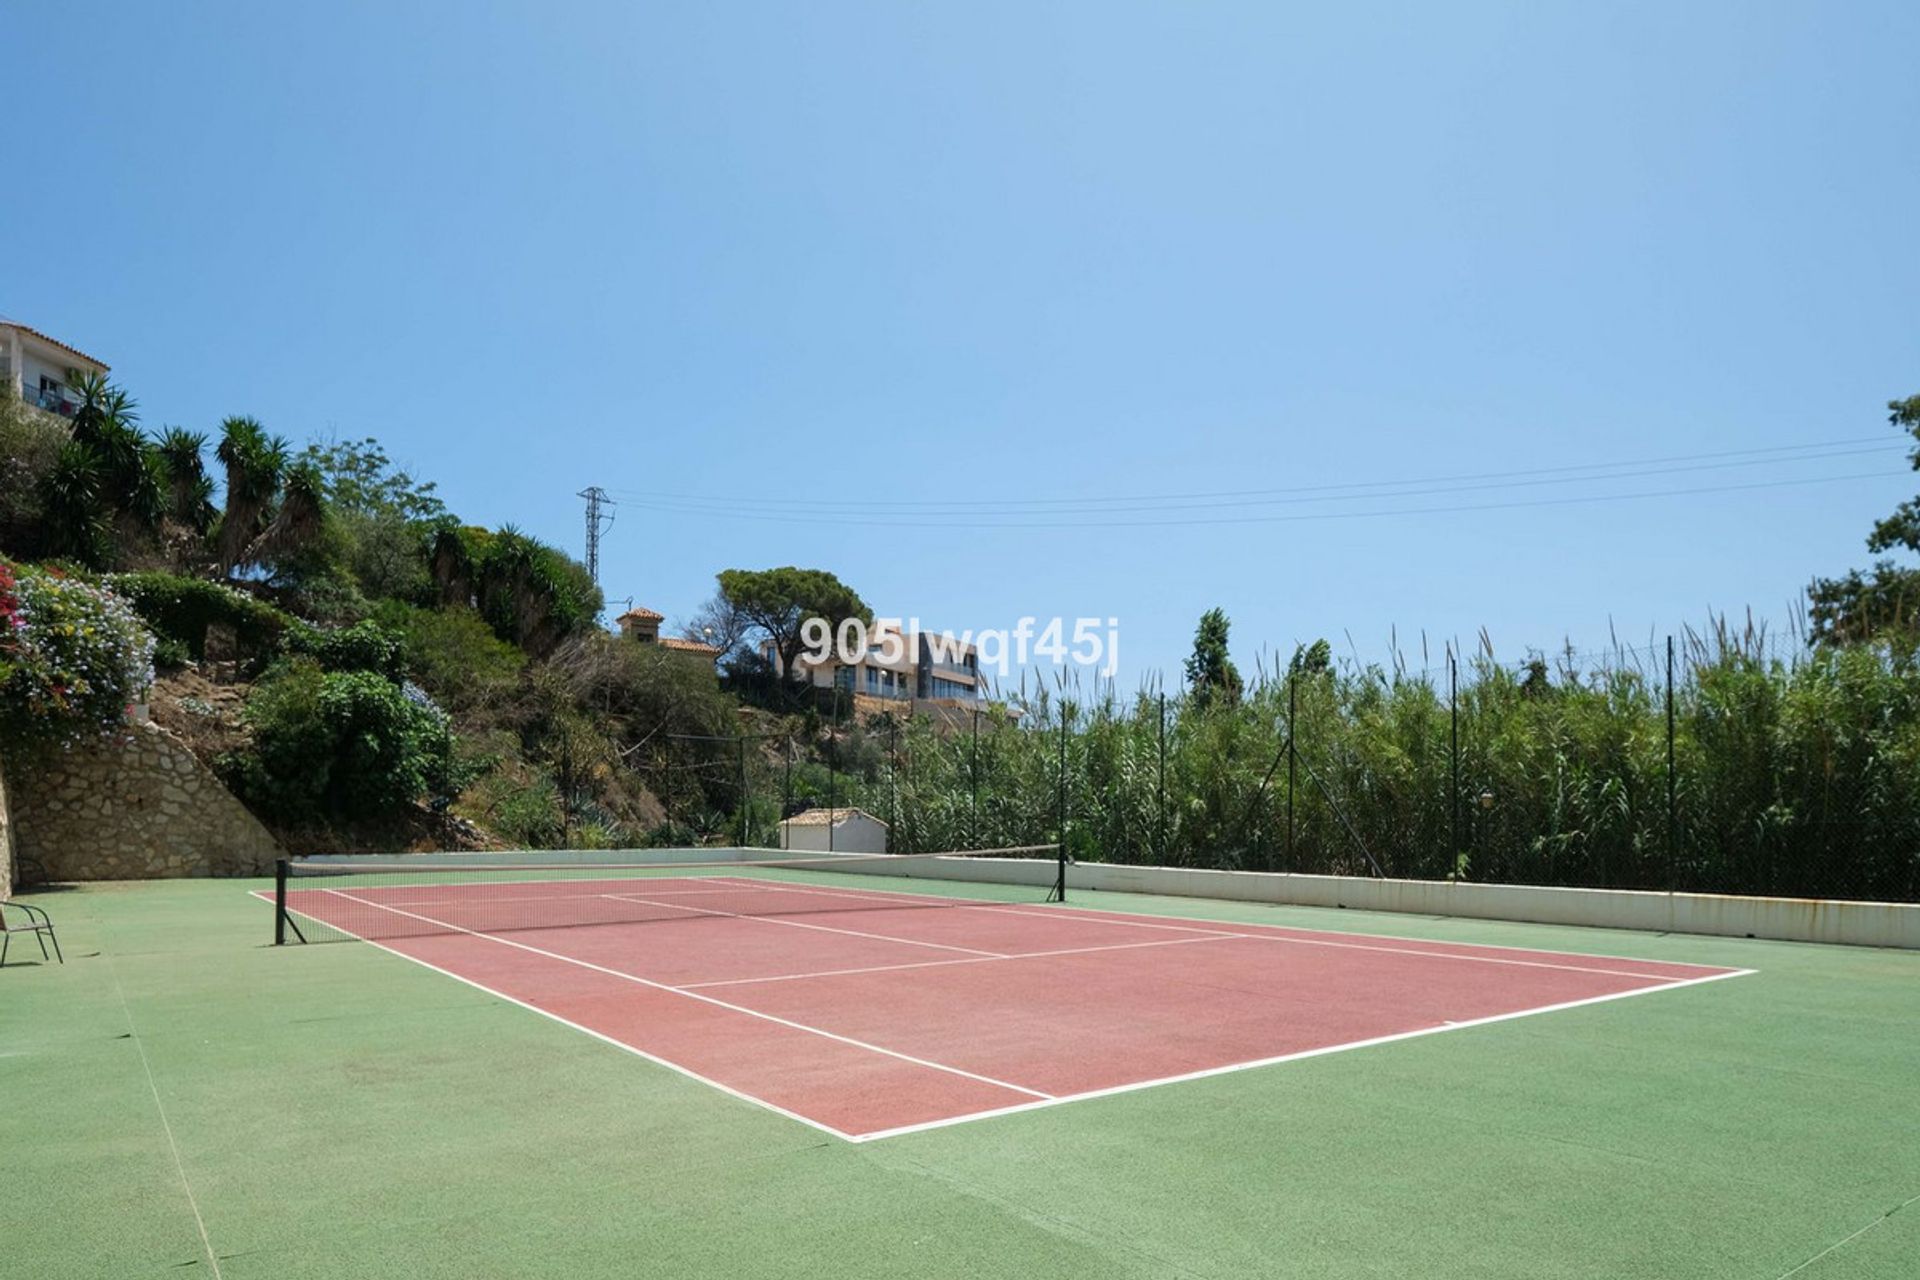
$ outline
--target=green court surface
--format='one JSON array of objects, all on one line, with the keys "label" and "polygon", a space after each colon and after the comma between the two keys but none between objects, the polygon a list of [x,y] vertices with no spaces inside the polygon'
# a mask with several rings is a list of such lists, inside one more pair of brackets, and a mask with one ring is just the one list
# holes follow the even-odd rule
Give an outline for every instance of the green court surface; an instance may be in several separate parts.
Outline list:
[{"label": "green court surface", "polygon": [[785,1276],[800,1277],[1725,1277],[1820,1280],[1920,1274],[1920,954],[1078,893],[1074,905],[1749,968],[1757,974],[855,1145],[833,1138],[363,943],[271,948],[270,911],[240,880],[93,885],[28,896],[58,922],[69,962],[0,969],[0,1272],[25,1277],[444,1277]]}]

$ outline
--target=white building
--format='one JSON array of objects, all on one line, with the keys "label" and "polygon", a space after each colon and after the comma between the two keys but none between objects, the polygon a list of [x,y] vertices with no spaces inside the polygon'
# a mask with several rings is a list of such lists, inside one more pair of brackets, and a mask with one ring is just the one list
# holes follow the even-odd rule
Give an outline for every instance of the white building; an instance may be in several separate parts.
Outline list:
[{"label": "white building", "polygon": [[79,409],[79,397],[72,386],[78,374],[107,374],[110,366],[22,323],[0,316],[0,382],[11,386],[26,403],[69,418]]},{"label": "white building", "polygon": [[858,853],[887,853],[888,827],[885,822],[857,808],[844,808],[808,810],[780,822],[781,848],[791,850]]},{"label": "white building", "polygon": [[[841,663],[836,655],[817,665],[802,657],[796,664],[796,677],[818,688],[838,688],[855,694],[887,699],[979,701],[985,693],[976,647],[945,636],[877,624],[868,632],[869,648],[853,664]],[[761,653],[777,672],[782,664],[770,640],[762,642]]]}]

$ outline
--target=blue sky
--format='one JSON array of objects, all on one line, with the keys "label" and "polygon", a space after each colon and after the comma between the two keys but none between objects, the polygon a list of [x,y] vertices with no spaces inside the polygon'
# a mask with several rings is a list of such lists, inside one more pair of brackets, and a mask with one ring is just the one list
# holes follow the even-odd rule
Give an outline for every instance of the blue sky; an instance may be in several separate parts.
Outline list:
[{"label": "blue sky", "polygon": [[[1228,610],[1239,660],[1323,635],[1376,659],[1390,638],[1491,635],[1501,653],[1647,637],[1723,609],[1783,618],[1807,578],[1863,562],[1866,527],[1916,487],[1898,453],[1751,455],[1737,467],[1475,490],[1366,501],[1185,500],[1180,518],[1263,517],[1257,524],[1166,524],[1145,499],[1515,472],[1885,437],[1884,401],[1919,391],[1920,7],[1892,4],[1155,5],[100,4],[14,2],[7,74],[15,107],[0,310],[108,360],[155,427],[250,413],[291,438],[376,436],[475,523],[514,522],[579,554],[582,486],[601,484],[623,501],[602,550],[605,591],[683,617],[710,593],[717,569],[796,563],[834,569],[878,608],[942,627],[1010,627],[1021,615],[1120,617],[1123,680],[1177,665],[1205,608]],[[1681,487],[1724,491],[1622,501],[1556,501]]]}]

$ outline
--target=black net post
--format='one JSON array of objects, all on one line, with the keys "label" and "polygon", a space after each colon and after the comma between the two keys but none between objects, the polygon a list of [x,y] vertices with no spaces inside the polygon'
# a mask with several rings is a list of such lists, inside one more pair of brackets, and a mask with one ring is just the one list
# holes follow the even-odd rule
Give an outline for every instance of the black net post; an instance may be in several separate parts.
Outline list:
[{"label": "black net post", "polygon": [[285,944],[287,913],[287,891],[289,872],[289,859],[281,858],[275,861],[275,902],[274,945],[279,946]]}]

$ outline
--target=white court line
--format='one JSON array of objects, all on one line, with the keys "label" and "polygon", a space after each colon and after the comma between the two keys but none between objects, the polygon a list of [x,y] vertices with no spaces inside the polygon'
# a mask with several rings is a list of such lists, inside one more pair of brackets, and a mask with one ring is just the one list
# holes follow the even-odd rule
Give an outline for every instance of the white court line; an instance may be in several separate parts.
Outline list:
[{"label": "white court line", "polygon": [[[1595,966],[1477,955],[1430,949],[1426,946],[1376,945],[1384,942],[1417,943],[1422,940],[1394,938],[1386,935],[1348,934],[1278,925],[1250,927],[1287,930],[1283,933],[1258,933],[1206,928],[1208,924],[1232,924],[1225,921],[1200,921],[1192,926],[1168,922],[1186,917],[1158,917],[1151,921],[1130,913],[1096,911],[1080,908],[1036,910],[1007,904],[970,899],[942,900],[942,905],[1054,921],[1065,919],[1103,925],[1211,934],[1280,943],[1393,953],[1460,961],[1589,973],[1671,983],[1691,980],[1671,975],[1653,974]],[[817,887],[815,892],[878,902],[891,901],[890,892]],[[1432,945],[1523,951],[1538,955],[1565,955],[1571,958],[1589,958],[1582,954],[1490,944],[1428,943]],[[1690,963],[1598,955],[1590,958],[1653,965],[1674,965],[1690,969],[1711,968]],[[1371,942],[1351,942],[1345,938],[1368,938]],[[1320,935],[1312,937],[1293,936],[1301,933]],[[925,896],[911,899],[925,903]]]},{"label": "white court line", "polygon": [[858,1144],[1002,1116],[1038,1110],[1066,1103],[1084,1101],[1348,1051],[1585,1006],[1748,975],[1757,971],[1742,968],[1695,978],[1467,1020],[1194,1071],[1187,1073],[1058,1096],[1053,1098],[854,1135],[848,1140]]},{"label": "white court line", "polygon": [[[422,899],[383,900],[385,905],[404,907],[459,907],[550,902],[569,902],[611,896],[605,892],[590,891],[579,893],[499,897],[476,895]],[[651,894],[664,898],[711,896],[740,893],[737,885],[729,885],[714,889],[661,891],[647,890]],[[612,881],[582,882],[629,885],[645,881]],[[295,892],[335,892],[331,889],[295,890]],[[368,886],[349,886],[357,892],[369,892]]]},{"label": "white court line", "polygon": [[[1290,931],[1285,933],[1254,933],[1220,930],[1158,921],[1148,922],[1130,914],[1114,912],[1090,913],[1086,909],[1066,908],[1071,914],[1033,910],[986,900],[941,898],[937,904],[1049,920],[1071,919],[1106,925],[1211,934],[1303,946],[1314,946],[1409,955],[1468,962],[1597,974],[1672,983],[1687,980],[1675,975],[1652,974],[1598,966],[1487,956],[1404,945],[1378,945],[1387,942],[1407,943],[1420,941],[1380,935],[1346,934],[1276,925],[1263,927]],[[784,882],[776,883],[723,875],[708,878],[729,881],[735,886],[762,889],[770,892],[847,898],[879,904],[927,905],[929,897],[884,890],[861,890]],[[649,904],[731,918],[762,919],[775,923],[983,955],[994,953],[854,930],[839,930],[782,919],[688,907],[679,908],[665,901]],[[526,901],[564,901],[576,897],[594,896],[649,902],[636,894],[608,893],[531,899]],[[1533,954],[1565,954],[1572,957],[1581,955],[1486,944],[1491,949],[1529,951]],[[1594,957],[1646,964],[1684,964],[1608,956]],[[723,889],[658,895],[662,897],[727,892]],[[1483,944],[1439,944],[1474,948]],[[1345,938],[1369,938],[1370,942],[1345,941]],[[457,902],[424,905],[456,906]],[[1301,933],[1322,935],[1315,937],[1294,936]]]},{"label": "white court line", "polygon": [[[320,925],[345,933],[384,952],[447,977],[662,1067],[735,1098],[760,1107],[842,1140],[855,1141],[854,1135],[719,1081],[569,1019],[557,1013],[499,991],[476,980],[366,937],[305,911],[289,906],[287,910]],[[270,894],[256,891],[254,895],[271,902]]]},{"label": "white court line", "polygon": [[1127,950],[1220,941],[1222,937],[1206,936],[1153,941],[1093,946],[970,958],[918,962],[712,981],[684,984],[677,989],[684,990],[819,978],[916,969],[1042,958],[1100,952]]},{"label": "white court line", "polygon": [[[1227,936],[1274,943],[1389,953],[1451,960],[1625,977],[1656,982],[1675,983],[1689,980],[1673,976],[1590,966],[1461,954],[1454,952],[1340,941],[1332,938],[1305,938],[1273,934],[1235,933]],[[1180,928],[1176,926],[1145,924],[1130,920],[1101,920],[1095,922],[1137,928]],[[1051,918],[1041,913],[1010,908],[980,908],[998,913],[1046,919]],[[1687,965],[1688,968],[1704,968],[1708,966]],[[1669,963],[1648,961],[1643,963]]]},{"label": "white court line", "polygon": [[1054,1095],[894,1050],[752,1009],[697,992],[680,990],[662,983],[495,935],[475,931],[440,920],[357,898],[342,889],[327,891],[356,903],[404,916],[459,933],[580,967],[660,991],[670,993],[920,1066],[1040,1099],[1047,1099]]},{"label": "white court line", "polygon": [[[1521,952],[1539,955],[1564,955],[1575,958],[1695,968],[1716,968],[1684,961],[1661,960],[1608,953],[1562,952],[1549,948],[1475,942],[1454,942],[1291,925],[1225,920],[1217,918],[1157,915],[1067,904],[1035,910],[1004,900],[959,897],[949,898],[905,891],[842,888],[837,886],[808,886],[801,882],[777,881],[782,890],[808,890],[822,894],[846,896],[873,901],[900,901],[902,905],[948,905],[1049,919],[1062,917],[1106,924],[1135,924],[1141,927],[1186,928],[1177,921],[1190,921],[1195,931],[1204,931],[1204,926],[1228,926],[1240,929],[1282,930],[1289,934],[1314,934],[1331,939],[1358,938],[1382,942]],[[724,874],[715,878],[729,878],[739,883],[770,887],[775,883]],[[1242,936],[1271,937],[1278,935],[1261,933]],[[1304,907],[1308,910],[1322,910],[1326,908]],[[1289,905],[1254,903],[1248,905]]]},{"label": "white court line", "polygon": [[[851,1143],[875,1141],[1079,1101],[1084,1101],[1416,1038],[1749,975],[1756,970],[1737,969],[1684,980],[1658,980],[1654,985],[1554,1004],[1215,1067],[1182,1074],[1040,1099],[1031,1102],[858,1134],[848,1133],[713,1079],[478,982],[371,939],[363,939],[379,949],[449,977],[735,1097]],[[353,932],[309,913],[289,907],[290,911],[346,933]],[[271,902],[270,893],[252,890],[252,895]]]},{"label": "white court line", "polygon": [[598,896],[612,900],[665,907],[669,909],[698,913],[695,918],[704,917],[747,920],[774,925],[805,929],[967,954],[979,958],[1006,959],[1008,954],[978,949],[795,921],[778,917],[760,916],[692,906],[683,906],[624,893],[609,893]]}]

